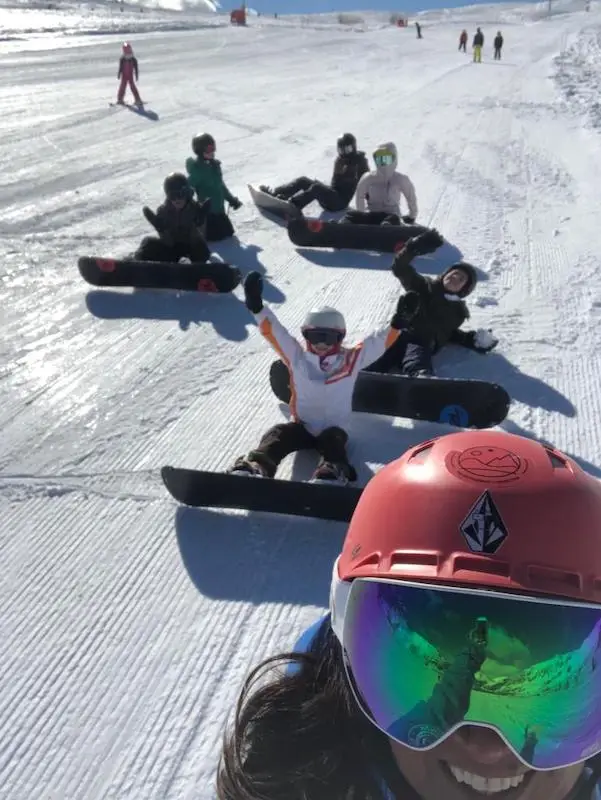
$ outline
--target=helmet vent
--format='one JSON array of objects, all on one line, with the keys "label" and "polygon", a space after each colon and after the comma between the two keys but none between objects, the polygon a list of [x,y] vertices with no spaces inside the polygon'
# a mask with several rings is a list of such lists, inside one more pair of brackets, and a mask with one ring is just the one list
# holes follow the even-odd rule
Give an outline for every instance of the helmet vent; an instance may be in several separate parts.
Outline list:
[{"label": "helmet vent", "polygon": [[531,565],[527,569],[527,574],[529,583],[533,588],[537,588],[548,591],[559,591],[560,594],[563,586],[563,591],[578,592],[582,592],[582,578],[579,574],[551,568],[547,567]]},{"label": "helmet vent", "polygon": [[547,447],[545,447],[548,456],[552,466],[555,469],[562,469],[568,468],[568,464],[566,460],[560,456],[557,452]]},{"label": "helmet vent", "polygon": [[493,575],[506,578],[510,578],[510,566],[508,562],[475,556],[465,555],[459,555],[454,558],[453,563],[453,573],[455,574],[463,572],[478,573]]},{"label": "helmet vent", "polygon": [[420,446],[414,450],[409,459],[409,463],[416,463],[414,462],[422,463],[425,461],[434,445],[434,441],[431,440],[424,443]]}]

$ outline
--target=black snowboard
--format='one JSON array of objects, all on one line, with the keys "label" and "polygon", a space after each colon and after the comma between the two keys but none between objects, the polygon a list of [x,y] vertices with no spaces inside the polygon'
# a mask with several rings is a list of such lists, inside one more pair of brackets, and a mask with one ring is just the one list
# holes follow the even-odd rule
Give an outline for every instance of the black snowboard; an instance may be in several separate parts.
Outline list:
[{"label": "black snowboard", "polygon": [[419,225],[383,226],[346,223],[305,218],[290,220],[287,227],[289,237],[292,243],[300,247],[318,247],[338,249],[344,249],[367,250],[393,253],[400,249],[409,239],[429,230],[428,228]]},{"label": "black snowboard", "polygon": [[160,473],[168,492],[181,504],[197,507],[233,508],[254,511],[320,518],[326,520],[349,522],[362,492],[362,488],[337,484],[313,483],[228,474],[164,466]]},{"label": "black snowboard", "polygon": [[238,286],[242,278],[239,269],[229,264],[217,262],[197,263],[192,264],[144,261],[86,256],[78,258],[78,268],[83,278],[89,283],[96,286],[116,286],[157,289],[173,289],[183,291],[195,291],[217,293],[229,293]]},{"label": "black snowboard", "polygon": [[[359,372],[353,395],[353,411],[399,417],[418,420],[444,423],[466,428],[486,428],[498,424],[506,418],[511,400],[505,389],[499,385],[479,380],[430,377],[416,377],[370,372]],[[290,399],[289,372],[284,362],[277,360],[270,367],[270,381],[271,389],[279,400],[287,404]]]}]

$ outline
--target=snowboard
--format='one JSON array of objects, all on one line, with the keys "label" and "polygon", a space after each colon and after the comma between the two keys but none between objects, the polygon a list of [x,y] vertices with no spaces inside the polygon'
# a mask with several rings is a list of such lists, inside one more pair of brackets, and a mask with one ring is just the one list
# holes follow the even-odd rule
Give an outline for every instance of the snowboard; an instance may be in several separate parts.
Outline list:
[{"label": "snowboard", "polygon": [[419,225],[382,226],[345,223],[334,221],[323,221],[318,219],[301,217],[289,220],[287,229],[290,242],[299,247],[307,247],[377,251],[391,253],[399,251],[409,239],[429,230],[427,227]]},{"label": "snowboard", "polygon": [[161,471],[162,479],[171,496],[180,503],[187,506],[225,508],[319,518],[327,520],[349,522],[363,490],[359,487],[346,485],[283,480],[275,478],[263,478],[164,466]]},{"label": "snowboard", "polygon": [[267,211],[284,220],[302,217],[302,212],[289,202],[275,197],[248,183],[248,187],[252,200],[258,208]]},{"label": "snowboard", "polygon": [[[487,428],[500,423],[506,418],[511,400],[505,389],[499,385],[480,380],[430,377],[417,377],[361,371],[355,385],[352,404],[353,411],[448,424],[465,428]],[[291,397],[288,368],[282,360],[275,360],[270,367],[270,383],[272,391],[281,402],[288,404]]]},{"label": "snowboard", "polygon": [[229,264],[221,262],[193,263],[178,263],[143,261],[87,256],[83,256],[78,259],[78,268],[83,278],[89,283],[96,286],[115,286],[158,289],[173,289],[183,291],[196,291],[214,293],[229,293],[240,284],[242,277],[239,269]]}]

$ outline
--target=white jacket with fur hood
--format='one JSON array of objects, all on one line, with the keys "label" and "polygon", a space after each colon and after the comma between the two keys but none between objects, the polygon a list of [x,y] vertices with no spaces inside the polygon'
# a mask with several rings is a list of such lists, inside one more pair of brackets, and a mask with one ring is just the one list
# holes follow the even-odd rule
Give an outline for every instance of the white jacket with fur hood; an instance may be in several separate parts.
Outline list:
[{"label": "white jacket with fur hood", "polygon": [[390,141],[378,146],[376,150],[387,150],[394,154],[393,164],[389,165],[377,166],[375,170],[363,175],[357,186],[356,193],[356,210],[363,211],[384,212],[401,216],[400,203],[401,194],[403,195],[408,205],[409,215],[415,219],[418,211],[415,189],[409,177],[396,171],[398,157],[396,145]]}]

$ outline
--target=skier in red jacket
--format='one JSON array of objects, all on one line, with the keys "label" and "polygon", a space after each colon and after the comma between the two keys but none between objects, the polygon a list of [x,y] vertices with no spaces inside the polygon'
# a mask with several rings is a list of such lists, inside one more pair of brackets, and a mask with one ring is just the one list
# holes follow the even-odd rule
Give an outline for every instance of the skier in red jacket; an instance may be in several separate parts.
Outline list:
[{"label": "skier in red jacket", "polygon": [[131,43],[125,42],[122,48],[122,55],[119,62],[119,67],[117,79],[121,79],[118,92],[117,103],[124,104],[124,96],[128,83],[137,105],[142,105],[142,101],[138,92],[134,79],[138,81],[138,64],[137,60],[133,54]]}]

